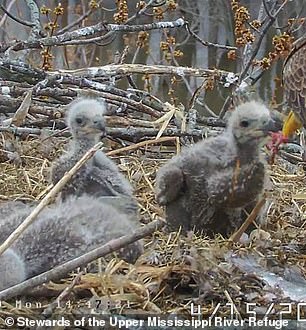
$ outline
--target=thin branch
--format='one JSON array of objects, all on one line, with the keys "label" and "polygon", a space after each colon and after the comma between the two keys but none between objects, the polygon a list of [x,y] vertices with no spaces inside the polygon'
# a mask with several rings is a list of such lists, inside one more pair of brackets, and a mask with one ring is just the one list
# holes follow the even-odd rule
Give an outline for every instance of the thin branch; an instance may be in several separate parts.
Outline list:
[{"label": "thin branch", "polygon": [[32,27],[36,24],[26,21],[22,20],[18,18],[13,15],[7,10],[5,8],[3,5],[0,5],[0,7],[5,14],[12,19],[18,23],[29,27]]},{"label": "thin branch", "polygon": [[240,75],[239,79],[239,83],[240,82],[244,79],[248,72],[248,71],[252,64],[259,50],[265,35],[266,35],[270,27],[272,26],[276,19],[278,15],[284,7],[287,4],[288,0],[285,0],[279,8],[277,9],[268,22],[261,32],[259,36],[254,49],[253,50],[251,55],[244,68],[244,69]]},{"label": "thin branch", "polygon": [[265,203],[266,201],[266,199],[265,194],[257,203],[256,205],[245,221],[240,227],[229,239],[230,240],[234,242],[238,242],[241,236],[249,226],[256,218],[261,209]]},{"label": "thin branch", "polygon": [[[85,19],[91,15],[95,10],[96,9],[91,8],[84,13],[84,14],[74,21],[69,24],[63,28],[57,31],[56,35],[59,35],[70,30],[73,27],[79,24]],[[99,7],[102,2],[101,0],[97,2],[97,3]]]},{"label": "thin branch", "polygon": [[[113,39],[117,36],[115,35],[116,31],[109,31],[109,32],[102,36],[95,38],[94,38],[83,40],[83,44],[92,43],[97,43],[97,44],[103,40],[110,38]],[[132,16],[126,21],[125,25],[127,25],[134,20],[139,17],[139,15],[143,14],[147,8],[152,7],[155,0],[150,0],[143,8],[139,8],[139,10]],[[65,32],[68,30],[67,28],[63,28],[62,30],[58,31],[58,34]],[[79,44],[79,40],[78,40],[73,44]],[[81,20],[78,20],[74,23],[78,22],[79,24]],[[73,26],[69,26],[69,29],[72,27]],[[74,27],[77,24],[73,24]],[[66,43],[61,44],[64,45],[66,45]],[[104,7],[103,10],[106,10]],[[105,43],[108,44],[109,42]],[[87,13],[83,14],[86,15],[86,14]]]},{"label": "thin branch", "polygon": [[199,42],[204,46],[207,47],[211,47],[223,49],[230,50],[237,50],[237,47],[234,46],[224,45],[213,43],[206,41],[205,41],[199,37],[196,33],[191,30],[189,25],[190,24],[186,23],[186,28],[189,34],[192,36]]},{"label": "thin branch", "polygon": [[16,228],[0,247],[0,255],[12,245],[14,241],[16,241],[19,236],[32,224],[38,215],[50,202],[61,190],[64,186],[72,177],[83,165],[86,161],[92,157],[95,153],[98,150],[103,146],[102,142],[100,142],[91,149],[68,171],[61,179],[51,190],[40,202],[26,219]]},{"label": "thin branch", "polygon": [[[17,0],[11,0],[9,4],[8,4],[6,9],[8,10],[6,11],[10,11],[13,6]],[[1,17],[0,26],[2,28],[5,22],[8,15],[6,14],[5,14]]]},{"label": "thin branch", "polygon": [[57,280],[65,276],[70,272],[91,262],[97,259],[105,256],[145,237],[153,233],[164,226],[165,222],[162,220],[158,219],[145,226],[136,230],[132,233],[113,240],[81,256],[56,267],[51,270],[36,276],[12,287],[4,290],[0,292],[0,300],[6,300],[15,296],[22,294],[24,291],[47,282]]},{"label": "thin branch", "polygon": [[250,85],[252,86],[256,84],[267,71],[265,70],[261,70],[259,74],[255,77],[250,77],[251,81]]},{"label": "thin branch", "polygon": [[108,156],[113,156],[123,152],[125,152],[137,149],[141,147],[144,147],[151,144],[156,144],[164,142],[175,141],[177,140],[177,137],[160,137],[160,138],[152,140],[148,140],[137,143],[132,145],[114,150],[111,151],[106,154]]},{"label": "thin branch", "polygon": [[[75,45],[80,44],[89,44],[93,43],[99,46],[101,46],[103,47],[108,45],[112,43],[116,38],[116,34],[109,34],[111,35],[106,34],[100,37],[83,40],[79,40],[79,42],[76,41]],[[106,41],[102,43],[101,41],[102,41],[108,38],[109,40]],[[63,43],[63,45],[69,44],[69,42],[67,43]]]},{"label": "thin branch", "polygon": [[266,0],[262,0],[263,5],[266,13],[267,15],[270,19],[273,19],[273,16],[270,11],[267,4]]},{"label": "thin branch", "polygon": [[224,118],[224,116],[228,109],[232,100],[232,95],[228,96],[227,97],[222,107],[222,108],[219,113],[219,118],[222,119]]}]

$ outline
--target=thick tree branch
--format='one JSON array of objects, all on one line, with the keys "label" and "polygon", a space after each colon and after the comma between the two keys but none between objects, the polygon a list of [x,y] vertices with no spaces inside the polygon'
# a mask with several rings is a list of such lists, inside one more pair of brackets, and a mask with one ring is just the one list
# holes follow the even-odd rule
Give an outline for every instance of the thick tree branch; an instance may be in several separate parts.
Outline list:
[{"label": "thick tree branch", "polygon": [[229,76],[234,76],[229,78],[233,80],[236,75],[231,72],[222,70],[213,69],[197,68],[185,67],[181,66],[161,65],[153,65],[131,64],[112,64],[99,67],[93,67],[75,70],[59,70],[58,72],[54,72],[48,73],[52,76],[58,73],[62,74],[72,74],[75,76],[80,76],[93,79],[94,78],[111,77],[123,75],[124,76],[132,74],[154,74],[159,75],[161,74],[176,75],[180,77],[186,76],[203,77],[208,77],[214,75],[214,79],[215,78],[224,83],[228,82]]},{"label": "thick tree branch", "polygon": [[[174,28],[182,27],[185,25],[185,21],[181,17],[175,21],[169,22],[160,22],[148,24],[140,25],[123,25],[113,24],[99,23],[95,25],[75,30],[71,32],[67,32],[60,35],[38,39],[39,40],[27,41],[23,41],[11,43],[0,47],[0,52],[4,52],[9,48],[12,50],[17,51],[25,49],[40,49],[45,46],[60,46],[69,44],[71,45],[75,43],[75,42],[80,43],[80,39],[85,37],[92,36],[105,31],[109,31],[118,32],[118,31],[131,32],[145,31],[157,29]],[[84,42],[88,42],[85,39]]]},{"label": "thick tree branch", "polygon": [[[108,127],[106,134],[111,137],[124,139],[129,141],[136,142],[144,138],[149,138],[156,137],[160,130],[160,128],[134,127],[122,128],[118,128]],[[173,127],[169,127],[163,131],[162,136],[177,137],[191,136],[198,138],[202,138],[207,135],[213,135],[213,132],[207,132],[206,128],[201,129],[199,128],[189,130],[184,132],[179,129]],[[19,127],[6,127],[0,126],[0,132],[5,132],[12,133],[15,135],[39,135],[42,133],[42,129],[37,128]],[[52,134],[59,134],[62,136],[70,136],[70,132],[59,130],[44,130],[44,132]],[[217,127],[222,127],[222,122],[217,119],[215,126],[214,123],[214,118],[210,118],[210,126]],[[64,132],[61,135],[60,132]]]},{"label": "thick tree branch", "polygon": [[30,35],[28,40],[31,41],[32,41],[39,37],[41,28],[40,21],[40,14],[39,9],[35,1],[33,0],[25,0],[26,3],[30,10],[30,14],[31,20],[33,24]]},{"label": "thick tree branch", "polygon": [[133,74],[150,74],[159,75],[163,74],[172,75],[176,75],[179,77],[190,76],[206,78],[212,76],[220,82],[229,85],[237,80],[238,76],[231,72],[223,70],[185,67],[181,66],[161,65],[124,64],[113,64],[97,67],[92,67],[73,70],[61,70],[48,72],[38,69],[34,69],[24,63],[17,61],[0,60],[0,74],[3,79],[12,80],[20,82],[27,82],[31,84],[35,84],[43,80],[48,84],[55,80],[62,81],[63,78],[66,84],[70,82],[73,84],[74,79],[86,78],[91,79],[103,79],[109,83],[110,77],[124,77]]},{"label": "thick tree branch", "polygon": [[2,79],[7,80],[20,82],[24,83],[35,84],[39,81],[45,79],[47,74],[45,71],[35,68],[30,67],[29,65],[23,62],[19,61],[12,61],[4,59],[0,59],[0,75]]}]

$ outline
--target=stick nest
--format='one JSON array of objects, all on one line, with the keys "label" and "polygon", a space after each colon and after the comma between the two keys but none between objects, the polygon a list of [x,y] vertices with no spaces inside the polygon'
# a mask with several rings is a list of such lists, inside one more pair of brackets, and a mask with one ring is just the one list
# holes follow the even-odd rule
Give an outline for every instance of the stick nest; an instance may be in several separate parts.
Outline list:
[{"label": "stick nest", "polygon": [[[225,316],[229,314],[229,308],[224,304],[234,302],[243,318],[243,304],[247,302],[256,302],[260,307],[271,302],[291,301],[282,290],[268,285],[263,275],[266,270],[286,280],[298,283],[298,279],[305,281],[306,263],[305,235],[306,189],[304,171],[279,159],[277,164],[268,168],[272,183],[267,204],[261,217],[266,220],[266,224],[252,232],[246,240],[237,244],[218,236],[212,239],[191,234],[186,237],[177,232],[169,234],[157,232],[146,240],[145,251],[135,265],[130,265],[114,256],[98,261],[99,273],[86,273],[80,277],[69,296],[60,302],[62,314],[73,314],[97,312],[156,314],[176,313],[189,316],[191,302],[201,304],[203,316],[210,315],[218,302],[222,304],[218,315]],[[8,136],[2,136],[0,148],[0,198],[4,201],[17,199],[26,200],[39,200],[48,190],[48,173],[52,160],[62,153],[67,139],[51,137],[45,144],[40,138],[29,138],[25,141],[15,141],[10,153],[6,153]],[[121,169],[134,185],[142,216],[143,222],[149,222],[157,216],[163,216],[163,211],[156,203],[153,189],[156,172],[161,165],[176,152],[175,145],[143,147],[115,158]],[[39,317],[46,308],[73,280],[77,275],[77,271],[69,277],[57,283],[50,283],[39,290],[39,297],[28,297],[24,299],[34,302],[30,309],[24,306],[16,309],[15,300],[3,302],[0,317],[21,315],[33,318]],[[257,265],[248,271],[246,265]],[[241,262],[234,262],[236,257]],[[39,306],[34,305],[39,301]]]}]

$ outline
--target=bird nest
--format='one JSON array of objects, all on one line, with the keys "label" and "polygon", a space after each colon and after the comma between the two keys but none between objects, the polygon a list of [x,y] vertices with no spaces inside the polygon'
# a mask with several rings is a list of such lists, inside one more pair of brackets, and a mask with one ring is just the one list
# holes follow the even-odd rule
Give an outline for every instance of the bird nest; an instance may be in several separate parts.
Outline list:
[{"label": "bird nest", "polygon": [[[301,293],[301,287],[305,291],[306,253],[305,239],[306,229],[306,192],[305,175],[303,169],[278,159],[278,163],[268,168],[272,183],[261,217],[267,222],[244,237],[237,243],[219,236],[212,239],[191,233],[185,236],[178,232],[172,233],[156,232],[145,240],[145,251],[135,265],[127,264],[114,255],[97,260],[99,273],[87,273],[80,275],[77,270],[67,278],[55,283],[50,283],[22,297],[1,302],[0,317],[0,327],[4,326],[2,319],[8,316],[25,316],[32,319],[61,314],[71,318],[77,318],[81,315],[121,314],[146,315],[179,315],[189,318],[194,304],[200,305],[202,317],[210,316],[216,309],[219,316],[227,316],[231,313],[228,303],[236,305],[235,313],[242,319],[246,312],[245,303],[256,303],[257,313],[264,314],[271,303],[275,303],[272,314],[277,315],[280,307],[278,303],[291,301],[296,302],[306,299],[306,292]],[[5,146],[0,146],[0,196],[1,200],[38,200],[48,192],[48,170],[53,159],[62,153],[66,138],[51,137],[46,145],[38,138],[31,138],[17,143],[11,153],[4,152]],[[163,216],[163,211],[155,201],[153,188],[156,172],[163,162],[177,152],[178,146],[171,142],[166,146],[157,145],[145,146],[113,157],[120,167],[133,184],[139,204],[143,222],[149,222],[158,216]]]}]

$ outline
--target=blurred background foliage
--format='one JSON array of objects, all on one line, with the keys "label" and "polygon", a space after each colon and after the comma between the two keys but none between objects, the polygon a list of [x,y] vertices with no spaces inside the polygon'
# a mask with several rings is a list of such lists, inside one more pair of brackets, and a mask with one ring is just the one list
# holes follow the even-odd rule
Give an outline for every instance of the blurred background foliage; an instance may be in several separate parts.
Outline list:
[{"label": "blurred background foliage", "polygon": [[[55,35],[81,27],[96,24],[100,22],[123,24],[142,24],[163,21],[171,21],[181,17],[188,21],[190,29],[199,36],[202,40],[221,45],[237,46],[238,50],[230,50],[218,47],[207,47],[198,41],[185,29],[155,30],[144,32],[124,33],[120,32],[102,41],[83,45],[73,45],[40,50],[20,51],[13,54],[16,58],[21,59],[36,67],[48,70],[64,69],[74,69],[116,63],[119,54],[126,52],[125,63],[158,64],[222,69],[236,73],[243,71],[244,61],[249,47],[258,40],[262,32],[261,27],[269,17],[266,11],[285,1],[273,0],[166,0],[145,1],[133,0],[93,0],[89,1],[81,0],[44,1],[36,0],[40,13],[43,36]],[[281,71],[284,57],[288,54],[293,41],[305,33],[306,0],[292,0],[286,2],[284,9],[280,12],[272,26],[263,35],[263,39],[257,54],[252,63],[251,73],[260,70],[264,71],[255,85],[264,100],[276,106],[282,102]],[[210,114],[209,109],[218,114],[231,90],[218,84],[212,79],[203,82],[202,78],[189,77],[181,78],[170,76],[144,76],[137,76],[136,82],[139,89],[145,89],[163,100],[177,105],[181,103],[185,105],[189,102],[194,92],[202,85],[202,89],[196,108],[203,114]],[[30,28],[15,22],[1,11],[0,24],[0,42],[28,39]],[[30,21],[30,11],[24,0],[3,0],[2,4],[11,14],[24,20]],[[120,82],[122,88],[127,87],[126,82]]]}]

